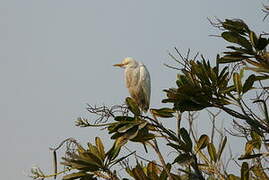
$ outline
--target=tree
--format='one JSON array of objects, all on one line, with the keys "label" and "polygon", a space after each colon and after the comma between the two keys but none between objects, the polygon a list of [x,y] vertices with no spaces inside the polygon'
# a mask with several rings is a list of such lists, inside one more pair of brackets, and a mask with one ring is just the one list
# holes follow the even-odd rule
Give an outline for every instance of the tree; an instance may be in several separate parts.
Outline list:
[{"label": "tree", "polygon": [[[83,118],[77,118],[76,126],[93,128],[102,127],[107,131],[113,141],[112,147],[105,148],[102,138],[96,137],[94,143],[88,142],[86,148],[73,139],[66,139],[57,148],[53,149],[55,164],[55,173],[46,176],[39,168],[33,168],[31,177],[35,179],[43,179],[65,173],[62,179],[67,180],[77,179],[84,180],[96,179],[126,179],[131,177],[135,179],[201,179],[245,179],[269,179],[268,165],[269,157],[268,139],[269,129],[269,118],[267,105],[269,97],[268,85],[269,71],[269,52],[265,49],[269,43],[268,33],[255,34],[244,21],[237,19],[227,19],[223,21],[217,19],[212,25],[220,29],[222,38],[230,44],[222,56],[217,55],[215,64],[197,54],[191,59],[189,50],[184,57],[176,47],[174,53],[169,53],[170,57],[179,65],[175,66],[165,65],[179,72],[176,82],[177,87],[165,89],[166,97],[162,102],[164,107],[157,109],[150,109],[150,115],[143,115],[132,97],[127,97],[124,105],[117,105],[110,107],[99,107],[88,105],[88,110],[96,119],[95,123]],[[223,152],[229,140],[222,131],[214,126],[219,112],[225,112],[231,117],[234,127],[233,131],[227,131],[232,136],[239,136],[245,143],[245,150],[240,157],[235,157],[239,165],[238,174],[231,174],[223,160]],[[197,121],[195,113],[202,110],[208,110],[209,114],[208,118],[212,120],[211,138],[205,134],[197,135],[192,122]],[[68,145],[61,162],[66,167],[58,173],[56,152],[66,142]],[[145,154],[142,156],[137,154],[126,147],[127,142],[135,142],[139,148],[143,144]],[[160,150],[160,146],[165,147],[176,154],[173,160],[168,160]],[[177,124],[177,130],[171,130],[162,124],[162,119],[169,119]],[[149,148],[153,150],[157,158],[151,161],[146,158]],[[183,115],[187,117],[189,127],[182,127]],[[220,138],[219,142],[212,141],[216,133]],[[124,168],[125,173],[118,173],[119,165]],[[130,157],[136,158],[131,162],[127,162]],[[264,6],[264,12],[268,13],[268,7]],[[216,113],[212,112],[212,108],[220,110]],[[173,105],[171,109],[167,107],[166,103]],[[124,148],[130,153],[122,154]],[[120,178],[121,174],[127,178]]]}]

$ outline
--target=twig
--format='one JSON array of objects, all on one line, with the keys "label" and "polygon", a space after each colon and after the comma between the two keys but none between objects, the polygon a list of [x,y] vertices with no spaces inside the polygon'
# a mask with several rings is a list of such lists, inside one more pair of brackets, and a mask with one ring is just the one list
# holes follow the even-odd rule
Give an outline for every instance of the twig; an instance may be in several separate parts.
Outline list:
[{"label": "twig", "polygon": [[156,139],[154,139],[153,141],[153,145],[151,142],[147,142],[150,144],[157,154],[164,169],[166,173],[169,178],[169,180],[173,180],[173,179],[170,172],[167,167],[164,159],[160,151],[159,150],[158,145]]}]

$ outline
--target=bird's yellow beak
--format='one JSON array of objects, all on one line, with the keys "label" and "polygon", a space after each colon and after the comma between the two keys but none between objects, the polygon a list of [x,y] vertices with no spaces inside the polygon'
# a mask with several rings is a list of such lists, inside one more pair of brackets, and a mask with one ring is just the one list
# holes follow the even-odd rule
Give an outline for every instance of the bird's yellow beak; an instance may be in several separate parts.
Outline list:
[{"label": "bird's yellow beak", "polygon": [[115,64],[112,66],[120,67],[124,66],[124,64]]}]

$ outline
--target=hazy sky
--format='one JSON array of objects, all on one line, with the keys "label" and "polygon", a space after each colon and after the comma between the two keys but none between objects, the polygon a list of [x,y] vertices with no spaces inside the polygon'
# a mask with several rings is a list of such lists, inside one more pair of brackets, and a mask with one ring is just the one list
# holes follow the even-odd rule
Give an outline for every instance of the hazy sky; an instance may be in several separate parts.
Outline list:
[{"label": "hazy sky", "polygon": [[166,51],[172,51],[175,46],[183,53],[190,47],[194,52],[200,51],[206,57],[212,59],[225,48],[225,43],[220,38],[208,37],[219,32],[207,22],[207,17],[230,18],[240,18],[249,23],[251,28],[258,32],[268,29],[268,19],[263,23],[262,3],[266,3],[269,1],[237,0],[206,0],[200,1],[188,0],[95,0],[0,0],[0,80],[1,84],[0,97],[0,117],[1,121],[0,132],[1,143],[0,158],[1,179],[10,180],[16,179],[25,180],[30,179],[23,175],[23,171],[27,171],[34,165],[38,165],[46,170],[50,170],[52,157],[49,148],[68,137],[75,137],[81,142],[92,140],[96,136],[101,135],[105,132],[92,129],[81,129],[74,126],[74,120],[80,116],[91,118],[85,111],[86,103],[100,105],[105,104],[110,105],[123,103],[124,99],[128,94],[123,82],[123,71],[111,66],[127,56],[131,56],[146,64],[151,74],[152,84],[152,107],[157,107],[164,96],[163,89],[174,86],[176,72],[164,67],[163,63],[173,64]]}]

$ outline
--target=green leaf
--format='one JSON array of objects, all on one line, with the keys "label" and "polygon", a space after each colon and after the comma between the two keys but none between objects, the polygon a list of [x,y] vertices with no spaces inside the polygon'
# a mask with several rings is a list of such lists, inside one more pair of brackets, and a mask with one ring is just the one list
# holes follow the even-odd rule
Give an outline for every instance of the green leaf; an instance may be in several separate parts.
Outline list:
[{"label": "green leaf", "polygon": [[160,173],[160,169],[158,168],[154,162],[149,162],[147,166],[147,173],[148,177],[151,177],[151,179],[158,179],[158,174]]},{"label": "green leaf", "polygon": [[147,180],[147,177],[142,167],[138,164],[137,165],[132,171],[133,174],[135,179]]},{"label": "green leaf", "polygon": [[[163,168],[163,171],[161,172],[159,180],[167,180],[168,176],[165,170]],[[166,168],[167,166],[167,168],[170,173],[171,167],[172,167],[170,163],[167,163]]]},{"label": "green leaf", "polygon": [[233,43],[238,43],[238,36],[239,34],[238,33],[226,31],[227,32],[224,32],[220,35],[227,41]]},{"label": "green leaf", "polygon": [[240,56],[230,55],[226,55],[218,59],[218,63],[231,63],[241,61],[247,58],[247,56]]},{"label": "green leaf", "polygon": [[127,97],[126,99],[126,103],[128,107],[128,108],[133,114],[137,116],[141,114],[139,107],[135,101],[130,97]]},{"label": "green leaf", "polygon": [[242,90],[242,86],[241,79],[240,75],[238,73],[234,73],[233,76],[233,81],[235,86],[238,93],[239,94],[241,94]]},{"label": "green leaf", "polygon": [[121,133],[125,133],[126,132],[130,129],[137,125],[138,124],[132,123],[128,123],[130,124],[127,124],[124,126],[118,129],[117,132]]},{"label": "green leaf", "polygon": [[253,74],[249,76],[245,82],[243,86],[243,93],[245,93],[252,88],[253,85],[256,79],[256,76]]},{"label": "green leaf", "polygon": [[254,173],[258,180],[259,179],[264,179],[268,180],[269,178],[265,172],[263,166],[262,168],[261,162],[257,163],[254,163],[256,164],[249,169]]},{"label": "green leaf", "polygon": [[99,157],[97,153],[96,155],[93,153],[89,152],[85,152],[85,155],[89,156],[92,160],[91,162],[97,166],[99,167],[103,167],[103,162],[101,158],[102,157]]},{"label": "green leaf", "polygon": [[123,116],[117,116],[113,119],[116,121],[132,121],[135,119],[133,117]]},{"label": "green leaf", "polygon": [[103,144],[100,138],[98,137],[96,137],[95,140],[96,146],[103,161],[104,161],[105,157],[105,152]]},{"label": "green leaf", "polygon": [[186,145],[187,150],[190,152],[191,152],[192,148],[192,141],[189,135],[189,134],[185,128],[181,128],[179,132],[180,132],[180,136],[181,136]]},{"label": "green leaf", "polygon": [[168,108],[162,108],[160,109],[151,109],[151,111],[155,116],[165,118],[169,118],[174,117],[173,113],[176,112],[172,109]]},{"label": "green leaf", "polygon": [[182,141],[177,142],[179,143],[179,145],[171,143],[168,143],[167,145],[172,147],[178,151],[181,151],[179,150],[186,152],[190,152],[190,150],[186,143]]},{"label": "green leaf", "polygon": [[121,149],[121,146],[116,146],[112,148],[111,151],[108,152],[107,155],[110,160],[113,160],[118,156]]},{"label": "green leaf", "polygon": [[151,133],[149,133],[147,129],[144,128],[144,129],[139,130],[138,133],[134,138],[130,139],[132,142],[140,142],[144,143],[145,142],[155,138],[155,134]]},{"label": "green leaf", "polygon": [[134,126],[134,127],[128,130],[124,135],[125,138],[129,140],[132,140],[133,139],[138,135],[139,131],[138,126]]},{"label": "green leaf", "polygon": [[252,152],[255,146],[254,145],[255,141],[250,140],[250,141],[247,142],[245,146],[245,155],[250,155]]},{"label": "green leaf", "polygon": [[241,168],[241,180],[249,180],[249,170],[248,163],[247,162],[243,162]]},{"label": "green leaf", "polygon": [[258,40],[256,48],[259,50],[264,50],[265,49],[269,42],[266,38],[263,38],[261,36]]},{"label": "green leaf", "polygon": [[256,52],[253,52],[253,50],[249,50],[241,47],[229,46],[225,47],[229,49],[236,50],[234,51],[239,53],[251,55],[251,56],[256,55]]},{"label": "green leaf", "polygon": [[244,22],[243,20],[237,19],[229,20],[231,19],[227,19],[223,22],[222,23],[223,28],[224,28],[230,31],[242,34],[244,35],[250,31],[248,27]]},{"label": "green leaf", "polygon": [[220,148],[217,155],[218,156],[218,160],[220,160],[221,156],[227,141],[227,137],[225,136],[223,140]]},{"label": "green leaf", "polygon": [[252,138],[253,141],[257,143],[255,143],[255,148],[259,150],[260,150],[262,141],[261,140],[261,136],[259,134],[252,130],[250,134]]},{"label": "green leaf", "polygon": [[249,50],[252,50],[252,46],[248,40],[244,37],[237,33],[233,32],[226,32],[228,31],[224,32],[221,35],[225,40],[229,42],[238,44],[245,48]]},{"label": "green leaf", "polygon": [[90,143],[88,143],[89,151],[87,151],[87,152],[92,159],[100,166],[104,165],[103,164],[103,160],[101,154],[96,146],[95,146]]},{"label": "green leaf", "polygon": [[129,135],[128,132],[127,133],[117,138],[114,143],[111,149],[107,152],[106,156],[108,156],[108,159],[113,160],[117,157],[120,151],[122,146],[123,146],[127,143],[129,138],[128,135]]},{"label": "green leaf", "polygon": [[227,180],[240,180],[240,178],[232,174],[229,174]]},{"label": "green leaf", "polygon": [[189,153],[183,153],[185,154],[181,154],[177,156],[172,164],[176,163],[180,164],[184,164],[185,165],[191,163],[193,160],[192,155],[191,157]]},{"label": "green leaf", "polygon": [[217,156],[215,147],[213,143],[209,143],[207,146],[209,155],[212,161],[216,162],[217,160]]},{"label": "green leaf", "polygon": [[124,135],[121,133],[115,132],[117,133],[114,133],[111,137],[111,139],[116,139]]},{"label": "green leaf", "polygon": [[108,127],[109,134],[111,134],[115,132],[117,132],[118,129],[126,124],[130,123],[129,122],[123,121],[124,122],[119,122],[111,123]]},{"label": "green leaf", "polygon": [[206,135],[201,135],[197,143],[197,151],[198,151],[204,148],[208,145],[209,141],[209,137]]},{"label": "green leaf", "polygon": [[258,39],[255,33],[256,32],[250,31],[249,36],[251,44],[256,48],[257,46]]},{"label": "green leaf", "polygon": [[68,153],[69,158],[62,157],[63,161],[64,160],[61,164],[72,168],[74,169],[86,171],[95,171],[99,169],[100,168],[90,157],[86,156],[82,157],[78,155]]},{"label": "green leaf", "polygon": [[89,176],[90,175],[85,172],[81,171],[82,172],[78,172],[66,175],[63,177],[63,180],[72,180],[80,178],[85,176]]}]

